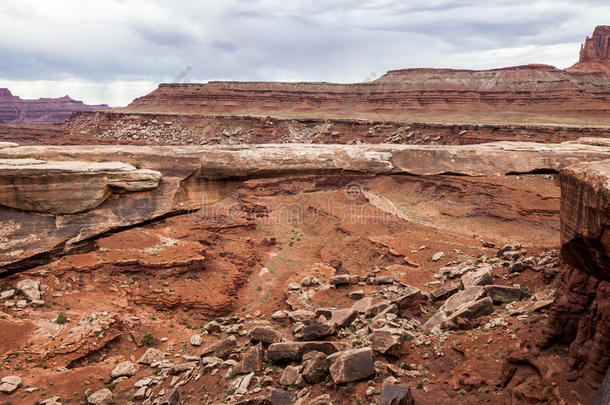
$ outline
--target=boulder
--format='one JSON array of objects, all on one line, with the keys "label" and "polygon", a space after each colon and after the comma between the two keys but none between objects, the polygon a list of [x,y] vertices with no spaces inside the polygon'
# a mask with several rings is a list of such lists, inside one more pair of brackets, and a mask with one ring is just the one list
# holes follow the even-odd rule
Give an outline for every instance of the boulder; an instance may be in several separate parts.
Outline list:
[{"label": "boulder", "polygon": [[310,384],[315,384],[323,381],[326,376],[329,372],[329,362],[326,354],[316,351],[311,352],[303,356],[303,360],[306,360],[304,368],[302,374],[303,378]]},{"label": "boulder", "polygon": [[447,317],[442,323],[442,327],[445,329],[456,329],[463,325],[464,326],[469,326],[469,324],[460,324],[459,322],[463,319],[468,320],[472,320],[482,316],[491,314],[494,310],[492,299],[489,297],[485,297],[469,303],[461,307],[457,310],[447,316]]},{"label": "boulder", "polygon": [[9,394],[13,392],[20,386],[22,382],[22,378],[18,376],[6,376],[0,379],[0,392],[6,393]]},{"label": "boulder", "polygon": [[285,320],[287,317],[287,315],[285,311],[279,310],[274,312],[270,315],[270,316],[272,320],[279,321]]},{"label": "boulder", "polygon": [[413,405],[414,403],[411,390],[409,386],[399,385],[386,385],[382,388],[378,403],[378,405]]},{"label": "boulder", "polygon": [[235,369],[236,373],[243,374],[253,372],[261,371],[263,367],[263,350],[262,343],[259,342],[257,345],[251,347],[243,356],[241,360]]},{"label": "boulder", "polygon": [[302,330],[302,335],[303,335],[302,339],[308,341],[314,341],[331,335],[335,333],[334,327],[328,323],[315,323],[305,326]]},{"label": "boulder", "polygon": [[40,283],[37,281],[29,279],[25,279],[18,282],[15,288],[22,293],[26,297],[30,300],[40,300],[41,296],[40,291]]},{"label": "boulder", "polygon": [[375,373],[373,354],[373,350],[369,347],[354,349],[347,350],[340,352],[335,355],[329,369],[332,378],[335,384],[342,384],[356,381],[372,377]]},{"label": "boulder", "polygon": [[381,328],[383,329],[378,329],[372,332],[369,337],[373,350],[383,354],[399,356],[402,342],[403,332],[401,329],[391,328]]},{"label": "boulder", "polygon": [[115,378],[123,376],[130,377],[136,374],[137,370],[136,366],[132,362],[127,361],[117,364],[111,372],[111,378]]},{"label": "boulder", "polygon": [[198,362],[194,361],[189,361],[191,362],[187,362],[179,364],[174,365],[169,368],[168,371],[170,375],[177,375],[194,369],[198,367]]},{"label": "boulder", "polygon": [[161,405],[180,405],[180,398],[179,394],[178,389],[173,389],[168,392],[159,400],[158,404]]},{"label": "boulder", "polygon": [[290,405],[292,402],[292,395],[287,391],[278,388],[274,388],[271,392],[269,399],[272,405]]},{"label": "boulder", "polygon": [[331,278],[329,282],[332,285],[336,286],[347,285],[351,284],[351,275],[347,274],[342,274],[344,275],[336,275],[332,277]]},{"label": "boulder", "polygon": [[219,341],[203,349],[200,354],[201,357],[207,356],[211,356],[218,357],[226,360],[233,351],[237,344],[236,338],[234,336],[230,336],[227,338]]},{"label": "boulder", "polygon": [[425,329],[436,330],[440,328],[442,323],[455,313],[457,313],[472,306],[475,302],[485,296],[486,292],[484,287],[480,286],[474,286],[472,287],[468,287],[462,290],[448,298],[439,309],[436,314],[432,316],[429,320],[425,322],[423,326]]},{"label": "boulder", "polygon": [[199,346],[202,344],[203,340],[202,336],[199,334],[195,334],[197,335],[193,335],[190,339],[190,344],[193,346]]},{"label": "boulder", "polygon": [[278,331],[277,331],[270,327],[262,327],[258,326],[251,330],[249,334],[251,342],[261,342],[267,345],[278,342],[282,341],[282,334]]},{"label": "boulder", "polygon": [[106,388],[103,388],[87,396],[87,402],[92,405],[109,405],[113,403],[113,392]]},{"label": "boulder", "polygon": [[520,288],[511,287],[509,286],[493,285],[484,286],[488,296],[492,299],[493,303],[497,304],[506,303],[514,301],[520,300],[523,295],[523,293]]},{"label": "boulder", "polygon": [[296,381],[300,376],[300,372],[303,366],[287,366],[284,370],[280,378],[279,383],[280,385],[287,386],[295,385]]},{"label": "boulder", "polygon": [[345,328],[349,327],[352,323],[358,316],[358,311],[351,309],[348,308],[344,309],[340,309],[331,311],[331,314],[329,322],[331,325],[335,325],[340,328]]},{"label": "boulder", "polygon": [[491,272],[492,268],[488,265],[487,265],[465,274],[461,278],[462,285],[465,287],[477,286],[481,286],[488,285],[493,283],[493,277]]},{"label": "boulder", "polygon": [[351,308],[361,314],[364,314],[373,304],[373,298],[369,297],[364,297],[353,304]]},{"label": "boulder", "polygon": [[284,342],[274,343],[269,346],[266,352],[266,357],[271,361],[299,361],[305,353],[312,351],[319,351],[328,355],[345,349],[346,344],[341,342],[317,342],[312,341],[308,342]]},{"label": "boulder", "polygon": [[398,306],[399,310],[414,308],[419,309],[419,305],[422,299],[421,290],[417,288],[408,285],[398,298],[394,299],[393,302]]},{"label": "boulder", "polygon": [[368,318],[375,316],[383,311],[387,308],[392,304],[390,301],[382,301],[368,307],[365,312],[365,316]]},{"label": "boulder", "polygon": [[448,282],[430,292],[433,301],[444,300],[448,298],[452,295],[458,292],[460,287],[460,282]]},{"label": "boulder", "polygon": [[316,316],[314,312],[305,310],[296,310],[294,311],[288,312],[287,315],[291,322],[310,322],[314,320]]},{"label": "boulder", "polygon": [[153,363],[158,362],[163,360],[165,356],[165,353],[160,350],[153,348],[148,348],[143,355],[139,358],[137,362],[141,364],[144,364],[149,365]]}]

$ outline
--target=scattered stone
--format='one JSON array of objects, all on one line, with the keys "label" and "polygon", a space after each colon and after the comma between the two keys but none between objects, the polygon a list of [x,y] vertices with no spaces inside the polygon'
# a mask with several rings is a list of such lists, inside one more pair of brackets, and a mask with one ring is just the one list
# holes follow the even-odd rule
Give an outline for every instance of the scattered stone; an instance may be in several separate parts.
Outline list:
[{"label": "scattered stone", "polygon": [[202,336],[199,334],[195,334],[197,335],[193,335],[190,339],[190,344],[193,346],[199,346],[202,344],[203,340]]},{"label": "scattered stone", "polygon": [[203,357],[209,355],[223,359],[227,359],[234,349],[237,344],[236,338],[234,336],[230,336],[227,338],[219,341],[201,350],[200,356]]},{"label": "scattered stone", "polygon": [[259,342],[257,345],[253,346],[246,352],[237,366],[235,370],[238,374],[242,374],[254,372],[261,371],[263,367],[263,350],[262,343]]},{"label": "scattered stone", "polygon": [[315,384],[323,381],[326,376],[329,372],[329,362],[326,354],[317,351],[313,351],[308,353],[303,356],[303,361],[306,361],[305,366],[302,373],[303,378],[310,384]]},{"label": "scattered stone", "polygon": [[422,299],[421,290],[411,286],[407,286],[406,291],[403,291],[399,297],[392,301],[397,305],[400,310],[404,309],[418,307]]},{"label": "scattered stone", "polygon": [[279,382],[280,385],[287,386],[294,385],[299,377],[300,377],[300,373],[302,366],[287,366],[284,370],[280,379]]},{"label": "scattered stone", "polygon": [[165,353],[160,350],[153,348],[148,348],[144,354],[139,358],[137,362],[141,364],[144,364],[149,365],[153,363],[162,361],[165,357]]},{"label": "scattered stone", "polygon": [[169,374],[172,375],[177,375],[194,369],[198,367],[198,362],[193,361],[195,362],[187,362],[171,366],[168,370]]},{"label": "scattered stone", "polygon": [[111,372],[111,377],[114,378],[125,376],[130,377],[136,374],[137,370],[136,366],[132,363],[128,361],[118,363],[115,367]]},{"label": "scattered stone", "polygon": [[7,393],[9,394],[13,392],[20,386],[22,382],[22,378],[18,376],[6,376],[1,379],[0,380],[0,392]]},{"label": "scattered stone", "polygon": [[457,282],[449,282],[434,290],[430,293],[433,301],[444,300],[448,298],[452,295],[458,292],[460,284]]},{"label": "scattered stone", "polygon": [[364,291],[362,290],[356,290],[349,293],[348,294],[348,298],[355,300],[358,300],[364,297]]},{"label": "scattered stone", "polygon": [[287,315],[291,322],[310,322],[314,320],[316,315],[314,312],[305,310],[296,310],[294,311],[288,312]]},{"label": "scattered stone", "polygon": [[444,252],[438,252],[434,254],[431,259],[433,262],[437,262],[443,258],[444,256]]},{"label": "scattered stone", "polygon": [[345,350],[334,355],[330,368],[330,374],[335,384],[340,384],[352,382],[371,377],[375,374],[373,355],[373,350],[369,347],[364,348]]},{"label": "scattered stone", "polygon": [[253,342],[261,342],[266,345],[282,341],[282,334],[270,327],[256,327],[250,331],[250,340]]},{"label": "scattered stone", "polygon": [[204,328],[211,334],[216,333],[220,333],[222,330],[222,326],[216,321],[211,321],[207,323]]},{"label": "scattered stone", "polygon": [[379,285],[383,285],[392,284],[395,282],[395,278],[393,276],[387,275],[385,276],[379,276],[375,278],[375,283]]},{"label": "scattered stone", "polygon": [[87,402],[92,405],[109,405],[113,403],[113,392],[106,388],[103,388],[87,396]]},{"label": "scattered stone", "polygon": [[487,265],[476,270],[469,272],[465,274],[461,277],[461,281],[464,287],[477,286],[481,286],[488,285],[493,283],[493,277],[491,271],[491,266]]},{"label": "scattered stone", "polygon": [[354,303],[351,308],[359,313],[364,314],[371,307],[373,303],[373,299],[370,297],[365,297]]},{"label": "scattered stone", "polygon": [[274,343],[269,346],[266,353],[266,358],[273,362],[280,361],[299,361],[305,353],[312,351],[319,351],[328,355],[345,349],[347,345],[341,342],[317,342],[312,341],[308,342],[286,342]]},{"label": "scattered stone", "polygon": [[397,385],[385,385],[382,389],[379,400],[378,405],[413,405],[414,403],[412,396],[411,390],[409,386]]},{"label": "scattered stone", "polygon": [[269,397],[269,399],[272,405],[290,405],[292,402],[292,395],[288,392],[282,389],[276,388],[274,388],[271,393]]},{"label": "scattered stone", "polygon": [[288,286],[288,290],[292,291],[296,291],[301,289],[301,285],[300,284],[295,282],[290,282]]},{"label": "scattered stone", "polygon": [[2,291],[0,294],[0,299],[4,299],[2,300],[8,299],[14,296],[15,292],[15,290],[14,289],[10,289],[8,290]]},{"label": "scattered stone", "polygon": [[280,310],[273,312],[270,316],[272,320],[279,321],[285,320],[287,317],[287,315],[285,311]]},{"label": "scattered stone", "polygon": [[327,323],[313,323],[315,324],[308,325],[303,328],[302,333],[303,336],[302,339],[308,341],[312,341],[332,335],[335,331],[331,325]]},{"label": "scattered stone", "polygon": [[400,355],[400,351],[403,333],[401,329],[385,328],[376,330],[369,336],[373,350],[374,350],[380,353],[398,356]]},{"label": "scattered stone", "polygon": [[520,300],[523,294],[520,288],[510,287],[511,286],[491,285],[485,286],[487,294],[493,301],[493,303],[498,304],[510,302]]},{"label": "scattered stone", "polygon": [[165,394],[162,398],[158,403],[160,405],[180,405],[180,398],[179,393],[177,389],[172,389],[172,390]]},{"label": "scattered stone", "polygon": [[351,276],[348,274],[344,274],[342,275],[336,275],[332,277],[329,281],[330,284],[336,286],[344,285],[348,285],[351,284],[351,280],[352,280]]},{"label": "scattered stone", "polygon": [[332,325],[335,325],[340,328],[345,328],[349,327],[358,316],[358,311],[351,309],[340,309],[331,311],[330,321],[328,322]]},{"label": "scattered stone", "polygon": [[26,297],[30,300],[40,300],[41,296],[40,291],[40,282],[30,279],[26,279],[18,282],[15,288],[18,290]]}]

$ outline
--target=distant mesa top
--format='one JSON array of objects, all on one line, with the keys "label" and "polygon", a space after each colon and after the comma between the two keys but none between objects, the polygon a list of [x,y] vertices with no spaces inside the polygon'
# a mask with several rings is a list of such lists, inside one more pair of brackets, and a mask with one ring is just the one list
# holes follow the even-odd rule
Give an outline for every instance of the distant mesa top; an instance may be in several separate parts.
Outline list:
[{"label": "distant mesa top", "polygon": [[108,105],[89,105],[85,104],[81,101],[74,100],[68,96],[57,98],[40,98],[36,100],[24,100],[17,96],[14,96],[8,88],[0,88],[0,123],[11,124],[22,124],[26,123],[39,124],[47,124],[61,122],[69,118],[74,111],[84,111],[109,109]]}]

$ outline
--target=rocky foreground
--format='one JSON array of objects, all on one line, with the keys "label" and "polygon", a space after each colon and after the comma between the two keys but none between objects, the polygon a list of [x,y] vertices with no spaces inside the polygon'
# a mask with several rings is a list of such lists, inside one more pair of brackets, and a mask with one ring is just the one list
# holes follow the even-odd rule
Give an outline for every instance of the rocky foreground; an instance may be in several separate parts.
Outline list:
[{"label": "rocky foreground", "polygon": [[281,145],[205,147],[93,146],[56,147],[0,145],[0,170],[3,225],[2,244],[4,277],[0,289],[1,395],[12,403],[156,403],[321,404],[556,403],[591,403],[610,363],[608,319],[608,143],[596,138],[560,144],[500,143],[469,146],[347,145]]}]

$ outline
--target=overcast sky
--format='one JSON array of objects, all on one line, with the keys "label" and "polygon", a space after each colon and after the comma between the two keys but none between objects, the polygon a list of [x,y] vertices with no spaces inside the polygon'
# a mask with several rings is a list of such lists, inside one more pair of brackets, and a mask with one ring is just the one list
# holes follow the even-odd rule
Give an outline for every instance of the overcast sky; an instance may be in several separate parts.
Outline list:
[{"label": "overcast sky", "polygon": [[105,103],[115,106],[127,105],[133,98],[149,93],[161,82],[218,80],[359,82],[372,79],[388,70],[412,67],[441,67],[482,69],[532,63],[547,63],[564,69],[577,61],[580,44],[596,25],[610,24],[610,1],[512,0],[459,0],[302,0],[86,0],[0,0],[0,87],[7,87],[22,98],[57,97],[66,94],[89,103]]}]

